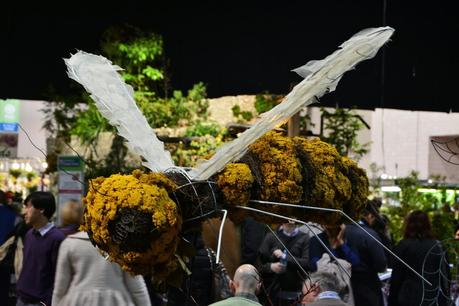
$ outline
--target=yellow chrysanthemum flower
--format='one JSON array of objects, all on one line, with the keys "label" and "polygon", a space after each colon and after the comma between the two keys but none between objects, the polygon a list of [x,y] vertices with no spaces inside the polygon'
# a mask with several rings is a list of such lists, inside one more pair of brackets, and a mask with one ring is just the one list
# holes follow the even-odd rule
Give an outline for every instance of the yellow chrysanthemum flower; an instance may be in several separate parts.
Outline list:
[{"label": "yellow chrysanthemum flower", "polygon": [[[177,186],[163,174],[157,173],[146,174],[137,170],[131,175],[124,175],[116,174],[106,178],[98,178],[91,181],[89,191],[85,199],[86,206],[84,230],[88,231],[92,239],[103,251],[108,253],[111,260],[118,263],[125,270],[134,274],[144,274],[150,271],[153,272],[163,265],[171,266],[170,261],[176,261],[174,257],[178,242],[178,234],[181,228],[181,221],[176,204],[170,199],[169,195]],[[154,235],[146,236],[146,247],[141,250],[124,250],[120,242],[116,238],[116,226],[126,209],[132,210],[143,215],[150,216],[152,228],[149,233],[154,231]]]}]

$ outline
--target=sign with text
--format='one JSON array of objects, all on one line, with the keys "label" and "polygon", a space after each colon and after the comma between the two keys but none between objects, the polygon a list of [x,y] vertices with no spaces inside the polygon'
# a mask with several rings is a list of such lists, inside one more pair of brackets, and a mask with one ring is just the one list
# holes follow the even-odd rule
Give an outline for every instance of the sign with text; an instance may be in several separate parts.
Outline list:
[{"label": "sign with text", "polygon": [[19,121],[19,100],[0,100],[0,158],[16,158],[17,156],[18,137]]},{"label": "sign with text", "polygon": [[84,188],[83,182],[84,180],[84,165],[82,160],[77,156],[59,156],[58,159],[58,207],[57,212],[58,220],[58,224],[60,224],[60,212],[63,205],[70,200],[74,200],[81,201],[83,196]]},{"label": "sign with text", "polygon": [[4,132],[9,133],[17,133],[19,126],[19,112],[20,100],[7,99],[9,100],[0,100],[0,133]]}]

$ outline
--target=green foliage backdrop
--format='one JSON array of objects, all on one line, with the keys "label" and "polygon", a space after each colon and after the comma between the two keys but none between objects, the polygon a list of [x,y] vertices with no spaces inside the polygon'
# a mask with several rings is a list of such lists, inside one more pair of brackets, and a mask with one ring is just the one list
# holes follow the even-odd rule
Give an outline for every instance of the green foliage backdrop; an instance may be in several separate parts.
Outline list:
[{"label": "green foliage backdrop", "polygon": [[[186,136],[192,137],[196,136],[203,137],[209,135],[216,136],[224,132],[216,123],[208,121],[208,101],[206,97],[206,86],[202,83],[197,83],[185,94],[180,91],[170,89],[167,71],[167,61],[164,55],[164,49],[162,37],[153,33],[145,33],[136,28],[129,26],[109,28],[104,35],[101,45],[102,54],[124,69],[121,73],[125,81],[133,87],[135,99],[139,108],[152,128],[184,128]],[[60,95],[53,91],[49,93],[52,102],[45,111],[47,118],[44,127],[56,137],[68,143],[71,136],[77,136],[83,145],[87,146],[89,152],[86,156],[87,170],[86,178],[118,172],[128,172],[132,170],[133,165],[128,165],[124,162],[127,152],[123,139],[115,135],[109,154],[106,159],[101,162],[97,159],[98,141],[102,132],[110,132],[115,134],[114,128],[100,114],[92,101],[81,87],[77,96]],[[183,165],[191,165],[191,154],[185,151],[195,152],[197,139],[191,145],[178,144],[180,155],[179,159]],[[200,145],[200,154],[204,155],[203,151],[212,151],[218,143],[204,140]],[[50,171],[54,170],[57,149],[55,154],[50,154],[48,162]],[[87,105],[84,107],[77,107],[82,103]]]}]

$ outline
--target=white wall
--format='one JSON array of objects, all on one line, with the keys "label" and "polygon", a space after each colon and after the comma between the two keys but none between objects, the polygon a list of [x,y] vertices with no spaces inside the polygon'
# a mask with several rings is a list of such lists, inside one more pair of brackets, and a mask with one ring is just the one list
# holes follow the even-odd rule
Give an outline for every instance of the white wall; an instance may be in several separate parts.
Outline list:
[{"label": "white wall", "polygon": [[[309,129],[317,136],[320,132],[320,115],[321,117],[320,107],[310,107],[308,111],[311,118],[311,122],[316,125]],[[369,143],[373,142],[372,136],[373,130],[371,129],[363,128],[360,132],[358,136],[358,140],[360,144]],[[373,123],[374,112],[369,110],[358,110],[357,112],[372,129]],[[371,154],[366,154],[368,155],[363,156],[359,162],[360,166],[366,169],[368,168],[372,161],[371,158]],[[333,108],[326,108],[327,111],[333,112]]]},{"label": "white wall", "polygon": [[[359,143],[371,142],[371,148],[370,153],[362,158],[359,164],[368,171],[370,163],[375,163],[379,166],[385,166],[385,171],[388,175],[400,177],[406,176],[413,170],[419,171],[421,179],[427,179],[429,175],[438,174],[449,175],[446,173],[437,173],[439,168],[432,168],[433,173],[429,173],[429,152],[431,148],[430,136],[440,136],[455,135],[459,134],[459,113],[426,112],[416,111],[409,111],[390,109],[375,109],[374,111],[362,110],[357,111],[371,127],[371,130],[364,129],[359,135]],[[318,107],[311,107],[310,114],[311,112],[312,122],[317,124],[313,130],[314,134],[319,134],[320,124],[320,112]],[[448,165],[448,171],[451,171],[451,167],[457,167],[457,172],[459,172],[459,166]],[[454,184],[459,182],[454,180]]]},{"label": "white wall", "polygon": [[[406,111],[385,109],[376,109],[374,115],[373,133],[372,138],[374,142],[374,146],[372,146],[371,159],[377,163],[386,166],[386,171],[389,175],[406,176],[411,170],[415,170],[419,172],[422,179],[427,179],[429,175],[441,173],[429,173],[429,151],[431,146],[430,139],[431,136],[446,135],[454,135],[459,133],[459,113],[421,112]],[[382,140],[384,140],[384,156],[382,149]],[[394,166],[398,164],[398,169]]]},{"label": "white wall", "polygon": [[[42,101],[20,100],[20,116],[19,120],[21,125],[30,137],[35,145],[40,148],[46,153],[46,138],[47,136],[46,131],[42,128],[45,118],[44,114],[41,110],[46,106],[46,102]],[[32,144],[22,130],[20,129],[18,139],[18,158],[36,158],[34,157],[44,158],[43,154],[38,151]]]}]

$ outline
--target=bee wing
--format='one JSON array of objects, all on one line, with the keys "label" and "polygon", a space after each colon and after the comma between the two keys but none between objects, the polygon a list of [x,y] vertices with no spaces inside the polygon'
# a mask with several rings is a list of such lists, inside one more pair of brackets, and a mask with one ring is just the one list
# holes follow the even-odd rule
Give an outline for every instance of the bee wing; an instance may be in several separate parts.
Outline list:
[{"label": "bee wing", "polygon": [[260,120],[236,139],[222,146],[211,159],[200,163],[196,168],[191,170],[190,177],[195,180],[205,180],[224,168],[227,164],[240,158],[252,143],[279,124],[286,121],[304,107],[312,103],[319,97],[329,92],[334,91],[343,74],[352,69],[361,61],[374,57],[378,51],[389,39],[395,30],[387,26],[363,30],[353,36],[341,45],[339,49],[322,60],[309,62],[305,65],[294,70],[304,78],[284,99],[284,101],[269,111],[262,114]]},{"label": "bee wing", "polygon": [[160,172],[174,166],[170,153],[164,149],[164,144],[157,137],[140,111],[135,102],[132,87],[126,84],[121,76],[118,72],[121,68],[112,64],[109,60],[103,57],[80,51],[79,51],[68,59],[64,59],[68,69],[68,76],[82,85],[91,96],[101,114],[118,130],[118,134],[126,139],[129,147],[137,153],[145,158],[146,162],[143,164],[154,172]]}]

